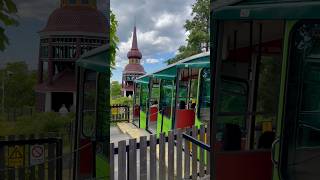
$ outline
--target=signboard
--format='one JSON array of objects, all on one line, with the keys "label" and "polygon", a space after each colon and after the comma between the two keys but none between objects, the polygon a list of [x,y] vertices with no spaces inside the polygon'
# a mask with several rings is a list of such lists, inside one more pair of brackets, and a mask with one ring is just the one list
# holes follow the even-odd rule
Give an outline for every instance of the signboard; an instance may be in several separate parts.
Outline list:
[{"label": "signboard", "polygon": [[16,145],[17,146],[9,146],[8,149],[8,167],[12,168],[16,168],[23,167],[24,165],[24,146],[20,146]]},{"label": "signboard", "polygon": [[44,155],[45,151],[44,150],[44,145],[34,145],[30,146],[30,165],[33,166],[31,165],[36,165],[44,163],[45,160]]}]

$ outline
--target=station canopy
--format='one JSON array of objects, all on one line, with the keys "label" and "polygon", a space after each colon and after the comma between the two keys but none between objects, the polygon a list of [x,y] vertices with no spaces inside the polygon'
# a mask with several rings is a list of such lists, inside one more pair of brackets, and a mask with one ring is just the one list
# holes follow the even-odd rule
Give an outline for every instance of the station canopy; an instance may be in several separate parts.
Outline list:
[{"label": "station canopy", "polygon": [[88,69],[99,72],[104,73],[105,73],[110,69],[110,65],[108,65],[107,58],[108,49],[107,45],[106,45],[99,47],[92,50],[82,55],[79,60],[76,61],[76,65],[86,69]]},{"label": "station canopy", "polygon": [[205,53],[198,54],[187,58],[180,61],[176,63],[170,65],[165,68],[160,70],[153,73],[152,72],[152,77],[160,79],[173,80],[176,78],[177,70],[179,68],[209,68],[210,66],[210,54],[209,52],[205,52]]},{"label": "station canopy", "polygon": [[149,84],[150,78],[151,75],[149,74],[145,75],[144,75],[136,79],[135,82],[141,84]]},{"label": "station canopy", "polygon": [[320,15],[320,1],[306,0],[276,0],[278,1],[272,0],[224,0],[213,3],[212,7],[213,15],[213,19],[232,20],[247,20],[245,19],[254,20],[267,20],[272,19],[277,20],[285,19],[289,20],[310,19],[319,19]]}]

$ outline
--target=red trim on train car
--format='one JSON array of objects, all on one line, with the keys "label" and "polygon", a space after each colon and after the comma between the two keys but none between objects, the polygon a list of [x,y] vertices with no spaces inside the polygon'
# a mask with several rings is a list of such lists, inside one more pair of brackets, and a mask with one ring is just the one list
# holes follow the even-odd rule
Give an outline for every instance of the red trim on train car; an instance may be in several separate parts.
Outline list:
[{"label": "red trim on train car", "polygon": [[272,180],[272,170],[271,151],[240,151],[238,152],[216,152],[216,180],[231,180],[233,179],[238,180]]},{"label": "red trim on train car", "polygon": [[182,109],[178,109],[176,112],[176,128],[181,128],[192,127],[195,123],[195,114],[194,110],[188,110]]},{"label": "red trim on train car", "polygon": [[150,112],[149,110],[150,114],[150,121],[153,122],[157,121],[158,112],[158,108],[156,107],[150,107]]},{"label": "red trim on train car", "polygon": [[91,140],[87,139],[81,139],[80,142],[80,147],[84,147],[84,148],[80,150],[80,175],[85,175],[92,174],[93,170],[92,157],[93,159],[93,150]]}]

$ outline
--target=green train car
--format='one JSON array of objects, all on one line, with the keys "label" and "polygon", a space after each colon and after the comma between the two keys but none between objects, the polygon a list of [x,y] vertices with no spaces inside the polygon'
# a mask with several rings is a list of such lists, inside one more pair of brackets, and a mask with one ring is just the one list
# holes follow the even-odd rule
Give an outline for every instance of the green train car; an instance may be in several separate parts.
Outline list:
[{"label": "green train car", "polygon": [[320,178],[319,166],[320,162],[320,42],[320,1],[274,0],[240,0],[236,1],[213,1],[211,12],[211,75],[212,79],[211,90],[211,137],[216,137],[211,139],[211,179],[224,180],[234,179],[241,180],[315,180]]},{"label": "green train car", "polygon": [[[153,73],[140,77],[135,80],[134,107],[133,116],[134,123],[141,128],[145,129],[152,133],[168,132],[169,130],[177,128],[189,127],[193,125],[198,125],[209,122],[210,94],[202,90],[210,87],[210,71],[209,52],[192,56]],[[184,106],[179,106],[183,100],[184,102]],[[191,116],[184,116],[188,114]]]},{"label": "green train car", "polygon": [[110,75],[110,66],[107,64],[108,46],[102,46],[84,54],[76,63],[77,69],[77,95],[76,118],[74,129],[74,159],[73,176],[75,180],[84,179],[109,179],[108,175],[108,159],[106,150],[109,142],[109,122],[106,120],[110,118],[110,105],[108,91],[109,93]]}]

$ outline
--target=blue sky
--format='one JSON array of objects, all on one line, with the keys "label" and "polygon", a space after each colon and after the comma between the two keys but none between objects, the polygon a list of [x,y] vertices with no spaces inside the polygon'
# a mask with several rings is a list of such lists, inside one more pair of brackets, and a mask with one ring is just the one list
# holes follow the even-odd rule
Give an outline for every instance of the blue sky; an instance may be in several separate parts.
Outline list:
[{"label": "blue sky", "polygon": [[192,5],[196,0],[132,0],[129,1],[125,0],[111,0],[111,9],[116,15],[119,24],[118,29],[118,34],[120,41],[116,58],[116,66],[113,72],[112,80],[121,81],[123,69],[128,62],[126,55],[131,47],[133,26],[136,21],[138,45],[143,57],[142,59],[142,63],[147,73],[153,72],[166,66],[165,61],[175,55],[179,46],[186,44],[186,38],[188,34],[183,27],[186,20],[191,18]]}]

